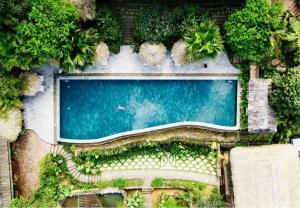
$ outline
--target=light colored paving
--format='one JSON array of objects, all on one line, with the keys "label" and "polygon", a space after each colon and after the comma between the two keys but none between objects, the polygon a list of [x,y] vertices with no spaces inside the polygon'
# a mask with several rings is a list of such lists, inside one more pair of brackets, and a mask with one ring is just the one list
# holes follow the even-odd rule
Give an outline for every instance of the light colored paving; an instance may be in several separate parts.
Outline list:
[{"label": "light colored paving", "polygon": [[53,84],[53,80],[54,72],[58,72],[58,69],[49,65],[43,65],[42,67],[32,70],[44,77],[45,90],[44,92],[40,92],[35,96],[28,96],[24,98],[23,103],[23,113],[25,129],[31,129],[35,131],[43,141],[50,144],[54,144],[54,111]]},{"label": "light colored paving", "polygon": [[[129,46],[122,46],[119,54],[112,54],[108,61],[108,65],[104,66],[99,66],[93,67],[86,71],[87,72],[93,73],[154,73],[197,73],[221,75],[222,74],[239,74],[239,70],[232,66],[229,61],[228,56],[224,52],[220,54],[217,58],[213,59],[204,59],[198,62],[183,66],[175,66],[174,62],[173,62],[169,52],[166,60],[161,66],[155,67],[148,66],[144,65],[144,63],[140,61],[138,54],[133,52],[132,48]],[[204,68],[204,64],[207,64],[207,68]]]},{"label": "light colored paving", "polygon": [[[239,70],[231,65],[227,56],[225,53],[220,54],[216,59],[205,59],[189,65],[180,67],[174,65],[169,53],[165,63],[158,67],[150,67],[143,64],[140,60],[137,54],[133,52],[130,46],[122,46],[119,54],[111,54],[111,55],[106,66],[100,66],[100,65],[90,68],[85,71],[87,73],[112,73],[137,74],[162,73],[183,74],[209,74],[213,76],[230,75],[239,75]],[[58,69],[48,64],[45,64],[39,68],[32,70],[45,77],[44,78],[45,82],[45,92],[39,92],[36,96],[30,97],[25,97],[23,108],[24,109],[23,113],[25,124],[25,128],[34,130],[38,134],[41,139],[50,144],[56,144],[54,132],[55,125],[54,122],[54,94],[53,90],[54,82],[53,83],[54,73],[58,73]],[[207,64],[207,68],[204,68],[204,63]]]},{"label": "light colored paving", "polygon": [[144,188],[148,188],[151,187],[151,183],[153,179],[159,177],[169,179],[173,179],[190,180],[215,185],[219,185],[219,177],[217,176],[201,174],[201,173],[190,171],[181,171],[172,169],[168,170],[136,170],[115,170],[105,171],[101,172],[101,175],[88,175],[80,173],[77,169],[74,163],[71,159],[71,155],[64,150],[61,145],[53,145],[50,151],[54,154],[59,154],[65,157],[67,161],[67,166],[69,170],[73,177],[83,182],[97,182],[101,180],[111,180],[119,178],[134,179],[138,178],[144,180]]}]

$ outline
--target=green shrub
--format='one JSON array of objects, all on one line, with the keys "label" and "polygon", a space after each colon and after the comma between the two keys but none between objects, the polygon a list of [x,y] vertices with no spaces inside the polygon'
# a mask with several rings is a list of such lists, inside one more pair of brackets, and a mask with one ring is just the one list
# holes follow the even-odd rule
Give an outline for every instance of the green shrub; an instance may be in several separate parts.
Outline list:
[{"label": "green shrub", "polygon": [[12,199],[9,205],[9,208],[25,208],[30,207],[30,202],[26,199],[22,197],[18,198],[20,197]]},{"label": "green shrub", "polygon": [[[24,65],[28,66],[27,59],[25,59],[21,56],[16,55],[16,46],[17,48],[15,36],[16,30],[16,26],[25,19],[26,19],[29,8],[28,1],[26,0],[0,0],[0,66],[1,70],[10,71],[14,68],[20,67]],[[23,59],[23,61],[20,60]]]},{"label": "green shrub", "polygon": [[125,202],[125,206],[128,208],[142,208],[144,201],[144,199],[142,195],[139,191],[135,191],[137,192],[134,192],[132,196],[127,197],[126,201]]},{"label": "green shrub", "polygon": [[119,179],[115,179],[113,182],[113,184],[115,187],[122,188],[125,186],[125,180],[121,178],[117,178]]},{"label": "green shrub", "polygon": [[209,20],[208,15],[198,4],[185,4],[183,5],[175,8],[171,10],[168,14],[174,28],[173,31],[173,36],[174,36],[172,41],[174,42],[184,37],[184,35],[189,28],[198,26],[201,22],[204,22]]},{"label": "green shrub", "polygon": [[294,68],[288,69],[286,73],[282,75],[279,75],[273,78],[272,86],[272,90],[269,95],[270,102],[275,111],[280,115],[292,114],[300,116],[300,66]]},{"label": "green shrub", "polygon": [[122,32],[119,19],[112,11],[112,10],[107,7],[102,7],[98,9],[97,8],[96,17],[96,26],[95,26],[98,31],[100,40],[108,44],[110,50],[114,53],[118,53],[120,49],[121,44],[123,43],[123,39]]},{"label": "green shrub", "polygon": [[22,104],[21,100],[21,96],[22,96],[27,87],[27,83],[24,77],[20,76],[16,76],[5,73],[0,73],[0,117],[5,117],[7,112],[8,111],[12,108],[17,107],[15,108],[20,108]]},{"label": "green shrub", "polygon": [[159,196],[158,207],[161,208],[171,208],[180,207],[177,201],[174,197],[167,195],[163,193]]},{"label": "green shrub", "polygon": [[295,65],[300,65],[300,22],[297,18],[293,17],[290,17],[289,20],[288,24],[287,31],[285,31],[285,38],[284,38],[287,42],[286,47],[288,52],[292,54]]},{"label": "green shrub", "polygon": [[205,58],[214,58],[220,53],[223,48],[223,41],[222,41],[218,26],[217,26],[213,23],[209,21],[210,22],[203,22],[198,25],[194,27],[189,28],[186,32],[184,36],[184,41],[186,44],[186,52],[188,57],[193,60],[199,60]]},{"label": "green shrub", "polygon": [[0,0],[0,31],[13,32],[15,31],[15,26],[19,23],[26,18],[27,13],[29,9],[28,1],[26,0]]},{"label": "green shrub", "polygon": [[201,197],[197,198],[196,203],[197,207],[215,208],[225,208],[226,206],[226,205],[220,194],[218,189],[216,188],[215,187],[212,191],[212,194],[207,198],[209,199],[204,199]]},{"label": "green shrub", "polygon": [[278,5],[271,5],[265,0],[247,0],[246,7],[239,11],[235,12],[231,15],[229,17],[225,24],[226,38],[228,44],[233,51],[233,52],[238,54],[247,59],[255,61],[259,61],[263,56],[271,54],[271,43],[270,38],[277,29],[280,22],[279,18],[282,12],[282,6]]},{"label": "green shrub", "polygon": [[87,66],[91,66],[93,64],[95,53],[97,43],[99,36],[98,38],[98,34],[94,29],[90,29],[88,30],[78,30],[73,34],[73,38],[71,38],[71,42],[72,41],[69,45],[65,45],[62,51],[61,51],[59,55],[60,59],[60,64],[63,70],[70,72],[73,72],[77,70],[82,70],[86,68]]},{"label": "green shrub", "polygon": [[242,130],[246,130],[248,127],[248,110],[247,112],[248,106],[248,83],[250,79],[249,72],[249,62],[247,62],[240,64],[238,67],[240,71],[240,75],[239,79],[241,88],[241,92],[240,111],[240,127]]},{"label": "green shrub", "polygon": [[274,138],[274,142],[284,143],[288,142],[293,133],[298,131],[300,127],[300,66],[293,68],[289,69],[285,74],[281,75],[274,76],[272,84],[272,90],[269,94],[269,101],[274,110],[275,110],[278,124],[278,130],[277,134],[275,134]]},{"label": "green shrub", "polygon": [[139,44],[141,44],[146,41],[161,42],[169,46],[173,36],[174,36],[174,28],[175,30],[172,20],[172,16],[167,14],[161,7],[153,6],[154,7],[149,7],[145,9],[138,14],[135,19],[135,23],[133,27],[133,32],[134,40]]},{"label": "green shrub", "polygon": [[59,58],[64,48],[72,44],[72,34],[77,26],[78,15],[75,6],[63,0],[46,0],[42,1],[36,0],[29,0],[31,6],[31,10],[28,14],[28,19],[17,26],[17,33],[16,37],[18,46],[16,50],[20,57],[24,56],[29,57],[34,57],[32,61],[32,65],[39,65],[45,63],[50,58]]},{"label": "green shrub", "polygon": [[152,181],[151,186],[156,187],[164,186],[163,185],[163,179],[161,178],[156,178]]},{"label": "green shrub", "polygon": [[20,68],[28,70],[30,69],[30,65],[32,61],[33,57],[25,54],[16,54],[16,50],[17,46],[15,35],[13,33],[3,32],[4,33],[0,33],[0,63],[1,71],[7,71],[7,72],[11,71],[16,68]]}]

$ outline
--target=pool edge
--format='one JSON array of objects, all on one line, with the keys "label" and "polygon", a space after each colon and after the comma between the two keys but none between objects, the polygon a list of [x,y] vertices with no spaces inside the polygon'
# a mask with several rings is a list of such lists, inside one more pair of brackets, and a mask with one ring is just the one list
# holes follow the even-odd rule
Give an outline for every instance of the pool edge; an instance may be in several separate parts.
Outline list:
[{"label": "pool edge", "polygon": [[[143,134],[156,133],[160,131],[178,128],[195,128],[208,130],[218,132],[238,132],[240,129],[240,87],[240,83],[238,75],[221,75],[217,76],[215,75],[211,75],[203,76],[203,74],[198,76],[186,74],[178,76],[178,74],[172,74],[148,75],[140,74],[142,75],[130,74],[126,75],[122,74],[107,74],[103,76],[103,74],[92,75],[86,76],[83,74],[72,74],[68,75],[55,75],[55,97],[54,95],[55,102],[55,133],[54,137],[55,139],[55,143],[61,142],[65,143],[84,144],[103,143],[110,142],[131,136],[137,136]],[[213,124],[201,122],[179,122],[151,127],[142,129],[127,131],[104,137],[93,139],[86,139],[82,140],[76,139],[66,139],[60,137],[60,98],[59,100],[60,92],[60,80],[64,79],[84,79],[89,80],[118,79],[125,80],[123,79],[136,80],[147,80],[151,79],[160,80],[169,80],[167,79],[176,80],[237,80],[236,101],[236,126],[224,126]]]}]

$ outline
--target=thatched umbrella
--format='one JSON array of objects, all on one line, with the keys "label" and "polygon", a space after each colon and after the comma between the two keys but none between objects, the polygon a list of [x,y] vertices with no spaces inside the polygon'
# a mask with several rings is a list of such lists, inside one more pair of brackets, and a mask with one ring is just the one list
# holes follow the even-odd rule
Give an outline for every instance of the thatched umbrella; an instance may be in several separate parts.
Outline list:
[{"label": "thatched umbrella", "polygon": [[22,117],[21,110],[16,108],[12,108],[14,109],[9,110],[6,117],[2,118],[0,118],[0,139],[4,139],[6,140],[13,141],[17,139],[20,132],[21,132],[22,128]]},{"label": "thatched umbrella", "polygon": [[28,86],[25,92],[24,93],[25,96],[33,96],[38,92],[39,92],[42,82],[40,78],[36,73],[30,72],[25,72],[23,75],[25,78],[28,84]]},{"label": "thatched umbrella", "polygon": [[167,50],[163,43],[158,43],[144,42],[140,47],[139,51],[139,55],[142,61],[147,65],[153,66],[157,66],[161,64],[165,61],[167,57],[166,54]]},{"label": "thatched umbrella", "polygon": [[275,145],[268,145],[252,147],[240,147],[232,149],[230,153],[231,166],[233,187],[234,191],[235,207],[239,208],[256,207],[299,207],[300,201],[299,192],[300,194],[300,173],[298,153],[292,145],[288,144],[279,144]]},{"label": "thatched umbrella", "polygon": [[186,45],[184,41],[182,40],[180,40],[175,43],[174,44],[171,51],[171,56],[175,64],[175,65],[179,66],[191,63],[193,61],[187,57],[186,54]]},{"label": "thatched umbrella", "polygon": [[96,46],[96,50],[94,59],[94,63],[96,64],[107,65],[107,61],[109,57],[109,48],[107,44],[103,42],[101,42]]}]

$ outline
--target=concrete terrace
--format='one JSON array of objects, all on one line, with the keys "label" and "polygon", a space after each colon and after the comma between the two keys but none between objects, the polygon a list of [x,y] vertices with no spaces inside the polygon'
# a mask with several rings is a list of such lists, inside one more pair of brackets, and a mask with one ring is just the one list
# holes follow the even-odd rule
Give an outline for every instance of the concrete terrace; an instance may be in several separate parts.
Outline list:
[{"label": "concrete terrace", "polygon": [[[239,76],[239,70],[232,66],[229,61],[228,56],[223,52],[215,59],[204,59],[198,62],[184,66],[175,66],[169,53],[166,61],[161,66],[155,67],[145,66],[140,60],[137,54],[133,52],[131,46],[122,46],[119,54],[111,54],[111,55],[106,66],[97,65],[97,66],[88,68],[84,73],[93,74],[133,74],[131,75],[140,74],[138,75],[147,74],[160,74],[164,73],[169,74],[179,75],[183,74],[187,76],[189,75],[206,76]],[[57,73],[58,75],[60,70],[49,64],[45,64],[39,68],[32,70],[40,75],[44,76],[45,92],[39,92],[36,96],[24,98],[23,113],[25,125],[25,129],[31,129],[37,133],[41,139],[50,144],[55,144],[55,115],[54,88],[54,74]],[[208,68],[203,68],[205,63]]]}]

